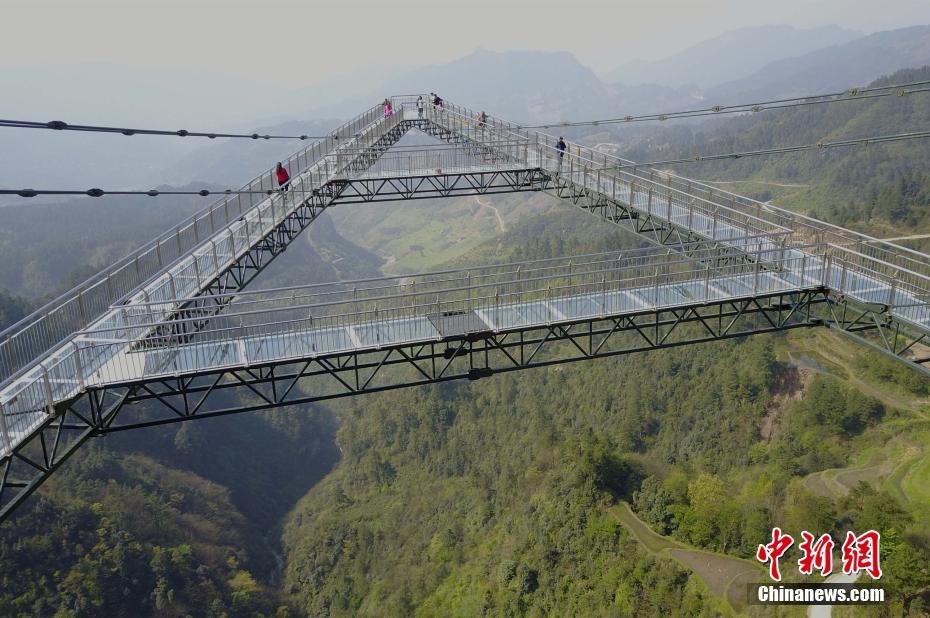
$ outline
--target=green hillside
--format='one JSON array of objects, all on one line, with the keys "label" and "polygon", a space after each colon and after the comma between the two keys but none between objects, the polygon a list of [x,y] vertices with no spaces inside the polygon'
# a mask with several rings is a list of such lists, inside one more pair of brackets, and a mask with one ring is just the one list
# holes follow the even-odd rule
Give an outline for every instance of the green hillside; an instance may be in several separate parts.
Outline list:
[{"label": "green hillside", "polygon": [[[916,140],[905,142],[687,164],[667,167],[684,176],[712,181],[721,188],[765,200],[837,223],[886,237],[908,232],[930,232],[930,171],[926,163],[930,157],[930,140]],[[610,138],[624,157],[639,161],[670,160],[700,154],[730,153],[925,130],[930,113],[930,93],[917,93],[903,96],[767,111],[746,117],[671,128],[630,131],[616,130]],[[930,67],[901,71],[872,83],[876,86],[930,80]]]}]

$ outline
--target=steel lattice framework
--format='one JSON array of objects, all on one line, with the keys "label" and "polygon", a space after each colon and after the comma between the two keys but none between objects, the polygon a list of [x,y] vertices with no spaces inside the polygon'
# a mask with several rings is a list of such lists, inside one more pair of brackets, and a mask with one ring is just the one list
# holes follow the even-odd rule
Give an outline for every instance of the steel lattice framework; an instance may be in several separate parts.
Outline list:
[{"label": "steel lattice framework", "polygon": [[[6,517],[89,438],[123,430],[453,380],[482,378],[501,372],[805,327],[829,325],[928,374],[930,321],[930,257],[656,170],[629,169],[630,163],[573,143],[560,151],[552,137],[451,104],[418,112],[413,97],[395,97],[393,116],[373,107],[286,162],[292,179],[290,191],[261,198],[233,196],[215,204],[0,336],[0,520]],[[367,281],[250,294],[243,289],[328,207],[357,203],[523,192],[549,193],[651,241],[659,248]],[[414,129],[438,139],[441,147],[401,148],[397,141]],[[247,190],[272,188],[270,172],[247,184]]]}]

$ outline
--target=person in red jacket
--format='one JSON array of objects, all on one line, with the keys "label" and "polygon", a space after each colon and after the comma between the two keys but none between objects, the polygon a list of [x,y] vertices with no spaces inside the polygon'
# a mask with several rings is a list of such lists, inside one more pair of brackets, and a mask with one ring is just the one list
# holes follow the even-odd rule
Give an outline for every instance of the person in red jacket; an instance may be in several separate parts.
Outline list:
[{"label": "person in red jacket", "polygon": [[281,191],[287,191],[289,184],[290,180],[289,175],[287,170],[283,167],[281,162],[278,162],[275,171],[278,183]]}]

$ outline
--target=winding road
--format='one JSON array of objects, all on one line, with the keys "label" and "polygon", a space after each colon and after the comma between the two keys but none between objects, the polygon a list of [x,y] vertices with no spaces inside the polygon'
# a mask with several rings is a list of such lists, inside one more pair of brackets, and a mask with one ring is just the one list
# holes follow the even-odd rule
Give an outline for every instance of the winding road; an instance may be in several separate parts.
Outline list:
[{"label": "winding road", "polygon": [[506,233],[507,230],[506,225],[497,207],[485,201],[479,196],[475,195],[474,198],[481,208],[490,208],[494,213],[498,223],[500,233]]}]

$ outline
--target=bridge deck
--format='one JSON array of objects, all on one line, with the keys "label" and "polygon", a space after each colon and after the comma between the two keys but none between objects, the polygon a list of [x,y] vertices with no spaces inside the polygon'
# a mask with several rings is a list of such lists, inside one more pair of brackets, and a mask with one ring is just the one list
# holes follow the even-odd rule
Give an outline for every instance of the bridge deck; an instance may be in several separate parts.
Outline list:
[{"label": "bridge deck", "polygon": [[162,330],[166,307],[178,307],[178,300],[145,303],[115,311],[107,319],[77,335],[65,354],[44,366],[39,380],[21,380],[4,404],[4,448],[12,448],[45,420],[49,406],[75,397],[84,390],[175,376],[353,351],[362,352],[389,346],[407,346],[475,333],[499,333],[593,319],[614,319],[637,314],[823,287],[825,276],[823,261],[771,251],[754,256],[759,262],[726,261],[729,254],[715,245],[691,249],[688,256],[662,248],[600,255],[586,260],[567,259],[537,267],[504,265],[485,271],[453,271],[438,277],[395,278],[367,284],[361,291],[336,284],[323,291],[289,289],[278,295],[262,292],[238,294],[223,312],[204,317],[205,303],[172,321],[170,333]]},{"label": "bridge deck", "polygon": [[[241,333],[224,340],[170,345],[153,350],[134,351],[122,342],[103,345],[121,346],[121,350],[88,377],[86,384],[92,387],[107,386],[215,371],[224,368],[269,364],[348,352],[362,352],[397,346],[410,346],[477,333],[503,333],[550,325],[563,325],[582,320],[611,319],[662,309],[683,309],[696,305],[725,300],[734,301],[782,292],[820,288],[820,281],[807,278],[804,284],[774,273],[761,273],[755,282],[752,275],[726,276],[709,279],[567,296],[546,300],[487,305],[480,309],[446,309],[447,303],[440,303],[441,310],[431,314],[395,317],[369,322],[372,312],[279,324],[275,333],[252,333],[261,327],[242,329]],[[312,328],[313,323],[329,324]],[[405,313],[394,310],[380,313]],[[429,311],[429,303],[421,309]],[[92,343],[87,347],[100,347]]]}]

